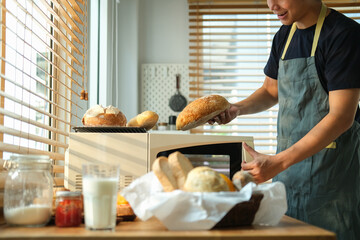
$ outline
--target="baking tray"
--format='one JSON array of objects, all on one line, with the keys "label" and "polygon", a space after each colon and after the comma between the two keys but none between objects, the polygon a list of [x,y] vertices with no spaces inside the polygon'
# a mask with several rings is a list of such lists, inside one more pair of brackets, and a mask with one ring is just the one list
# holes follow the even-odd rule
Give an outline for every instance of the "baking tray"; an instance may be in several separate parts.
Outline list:
[{"label": "baking tray", "polygon": [[147,132],[145,128],[131,127],[114,127],[108,126],[110,127],[101,126],[103,127],[73,127],[73,128],[75,132],[86,133],[145,133]]}]

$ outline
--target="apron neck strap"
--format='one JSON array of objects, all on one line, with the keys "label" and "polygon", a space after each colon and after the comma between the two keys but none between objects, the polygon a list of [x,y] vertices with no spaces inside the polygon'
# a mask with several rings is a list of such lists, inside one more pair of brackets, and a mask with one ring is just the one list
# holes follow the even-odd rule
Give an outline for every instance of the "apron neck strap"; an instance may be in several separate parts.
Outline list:
[{"label": "apron neck strap", "polygon": [[293,36],[296,30],[296,25],[295,21],[292,25],[287,41],[284,49],[283,52],[281,59],[284,60],[284,58],[290,43]]},{"label": "apron neck strap", "polygon": [[[311,57],[315,56],[315,53],[317,46],[320,34],[325,18],[327,10],[327,7],[322,3],[321,11],[317,21],[314,37],[312,47],[311,53]],[[292,38],[296,30],[296,23],[295,21],[292,25],[286,44],[284,48],[283,53],[281,59],[283,60],[284,58],[291,41]]]},{"label": "apron neck strap", "polygon": [[320,34],[325,18],[327,10],[327,6],[326,8],[325,4],[322,4],[322,6],[320,14],[317,21],[315,33],[312,48],[311,53],[311,57],[315,56],[315,53],[317,46]]}]

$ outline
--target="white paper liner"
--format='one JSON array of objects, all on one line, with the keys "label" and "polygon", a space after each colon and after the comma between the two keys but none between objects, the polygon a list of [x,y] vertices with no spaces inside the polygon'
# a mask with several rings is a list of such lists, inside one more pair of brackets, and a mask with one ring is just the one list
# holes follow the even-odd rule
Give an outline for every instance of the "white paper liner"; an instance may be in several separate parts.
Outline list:
[{"label": "white paper liner", "polygon": [[262,225],[274,225],[278,224],[287,209],[285,186],[281,182],[277,182],[258,185],[251,183],[248,184],[238,192],[225,192],[203,193],[198,192],[194,193],[177,190],[170,192],[163,192],[163,188],[155,175],[151,172],[133,181],[128,187],[122,189],[121,193],[130,204],[136,214],[141,220],[145,221],[154,216],[158,219],[170,230],[206,230],[210,229],[225,216],[228,211],[236,204],[250,199],[253,192],[261,192],[264,196],[254,219],[253,224]]}]

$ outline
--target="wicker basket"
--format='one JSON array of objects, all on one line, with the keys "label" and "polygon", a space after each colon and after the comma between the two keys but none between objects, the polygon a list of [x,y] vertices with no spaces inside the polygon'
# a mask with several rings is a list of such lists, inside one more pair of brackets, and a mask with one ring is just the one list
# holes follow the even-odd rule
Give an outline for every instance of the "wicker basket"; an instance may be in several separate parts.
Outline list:
[{"label": "wicker basket", "polygon": [[212,228],[222,228],[231,227],[246,226],[251,225],[254,219],[256,213],[259,208],[261,201],[262,200],[264,195],[261,193],[254,193],[250,199],[249,201],[242,202],[236,205]]}]

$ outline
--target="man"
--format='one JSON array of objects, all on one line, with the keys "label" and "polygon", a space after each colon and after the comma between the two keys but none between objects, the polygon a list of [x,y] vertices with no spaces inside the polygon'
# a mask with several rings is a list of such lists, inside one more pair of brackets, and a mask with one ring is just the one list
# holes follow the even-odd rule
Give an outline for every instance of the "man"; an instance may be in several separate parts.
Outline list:
[{"label": "man", "polygon": [[222,113],[208,123],[226,124],[239,115],[255,113],[265,110],[279,102],[277,154],[273,156],[258,153],[244,143],[245,149],[253,156],[253,161],[242,164],[242,168],[250,172],[258,183],[271,179],[283,182],[286,186],[288,202],[288,215],[323,228],[336,232],[338,239],[360,239],[360,113],[358,104],[360,96],[360,25],[336,11],[328,8],[319,0],[267,0],[268,6],[278,17],[283,25],[274,37],[272,49],[268,62],[264,70],[266,76],[263,86],[246,99],[231,105],[230,109]]}]

